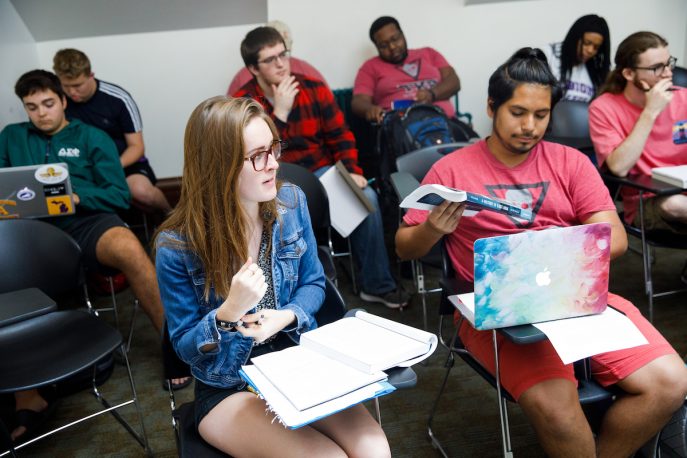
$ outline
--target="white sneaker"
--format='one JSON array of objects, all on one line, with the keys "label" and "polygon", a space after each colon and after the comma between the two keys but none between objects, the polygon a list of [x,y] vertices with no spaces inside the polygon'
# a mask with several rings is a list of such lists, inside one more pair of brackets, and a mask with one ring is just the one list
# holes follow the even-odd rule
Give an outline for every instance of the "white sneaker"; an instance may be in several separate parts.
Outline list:
[{"label": "white sneaker", "polygon": [[383,303],[387,308],[397,309],[406,306],[410,298],[409,294],[401,287],[397,287],[397,288],[388,292],[378,295],[369,294],[362,291],[360,292],[359,297],[366,302],[370,302]]}]

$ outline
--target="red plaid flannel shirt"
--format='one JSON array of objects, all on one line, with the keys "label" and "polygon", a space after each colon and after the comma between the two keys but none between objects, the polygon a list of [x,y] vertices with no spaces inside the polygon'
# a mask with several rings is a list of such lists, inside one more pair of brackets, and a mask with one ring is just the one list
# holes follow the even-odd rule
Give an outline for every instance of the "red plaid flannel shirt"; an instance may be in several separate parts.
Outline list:
[{"label": "red plaid flannel shirt", "polygon": [[295,74],[299,90],[286,123],[275,117],[273,113],[273,107],[254,78],[235,93],[233,97],[252,97],[260,103],[276,124],[282,140],[286,140],[288,144],[282,155],[282,160],[301,165],[313,171],[325,166],[332,165],[340,159],[349,172],[363,175],[358,163],[358,154],[355,144],[355,138],[345,123],[343,114],[336,103],[332,92],[324,83],[299,74]]}]

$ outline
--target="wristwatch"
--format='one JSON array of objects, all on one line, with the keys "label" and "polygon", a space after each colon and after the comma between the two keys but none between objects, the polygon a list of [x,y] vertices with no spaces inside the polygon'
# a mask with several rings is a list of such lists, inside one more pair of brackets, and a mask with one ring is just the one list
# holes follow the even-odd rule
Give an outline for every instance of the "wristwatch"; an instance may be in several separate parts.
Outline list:
[{"label": "wristwatch", "polygon": [[218,319],[216,319],[216,325],[221,329],[227,331],[233,331],[237,328],[243,326],[243,322],[242,320],[234,321],[226,321]]}]

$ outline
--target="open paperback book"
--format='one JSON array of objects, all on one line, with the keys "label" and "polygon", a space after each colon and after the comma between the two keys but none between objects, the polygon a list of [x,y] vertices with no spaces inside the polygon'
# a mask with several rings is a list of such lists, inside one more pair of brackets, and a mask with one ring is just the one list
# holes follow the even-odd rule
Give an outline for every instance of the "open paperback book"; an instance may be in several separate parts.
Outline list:
[{"label": "open paperback book", "polygon": [[352,317],[348,317],[303,334],[299,345],[251,359],[253,365],[244,365],[239,373],[264,399],[280,421],[290,428],[296,428],[339,411],[363,401],[386,394],[394,390],[387,380],[384,370],[399,366],[407,367],[430,356],[437,347],[436,335],[360,311]]},{"label": "open paperback book", "polygon": [[426,184],[417,188],[404,199],[399,206],[402,208],[413,208],[423,210],[431,210],[446,200],[453,202],[467,202],[467,207],[462,216],[472,216],[481,210],[488,210],[523,219],[528,221],[532,221],[533,215],[531,211],[520,207],[518,204],[495,198],[452,188],[438,184]]}]

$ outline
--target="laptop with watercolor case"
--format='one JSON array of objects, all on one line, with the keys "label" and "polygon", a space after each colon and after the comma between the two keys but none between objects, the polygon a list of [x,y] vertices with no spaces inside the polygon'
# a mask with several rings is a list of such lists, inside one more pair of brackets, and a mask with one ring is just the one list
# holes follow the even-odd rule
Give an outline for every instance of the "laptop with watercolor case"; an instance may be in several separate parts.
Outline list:
[{"label": "laptop with watercolor case", "polygon": [[471,323],[476,329],[485,330],[601,313],[607,306],[611,228],[609,223],[592,224],[525,232],[509,235],[479,239],[474,242],[474,293],[448,297],[451,301]]}]

